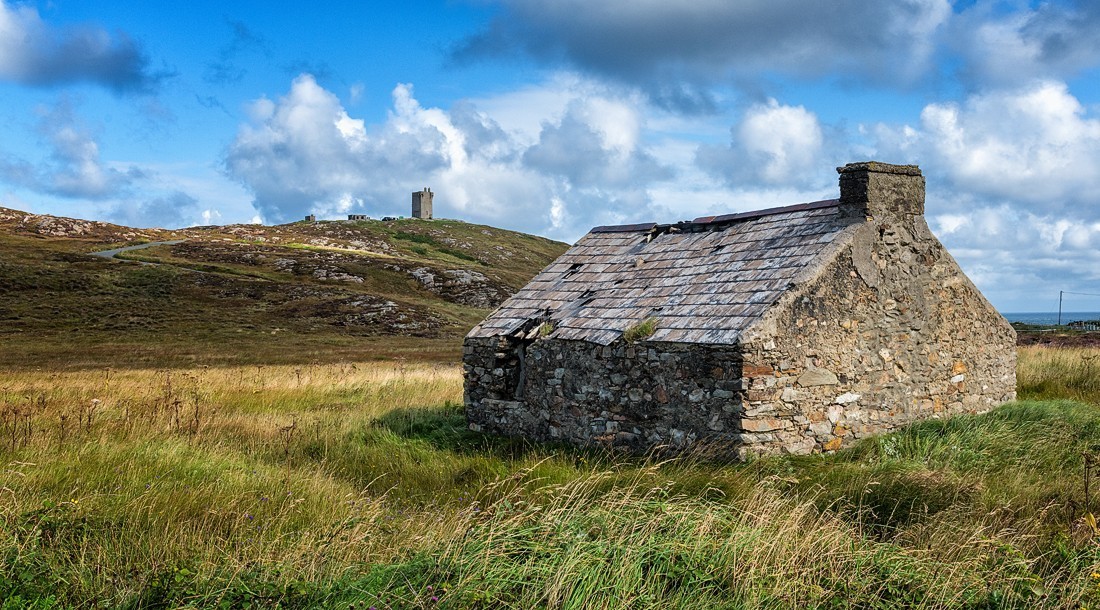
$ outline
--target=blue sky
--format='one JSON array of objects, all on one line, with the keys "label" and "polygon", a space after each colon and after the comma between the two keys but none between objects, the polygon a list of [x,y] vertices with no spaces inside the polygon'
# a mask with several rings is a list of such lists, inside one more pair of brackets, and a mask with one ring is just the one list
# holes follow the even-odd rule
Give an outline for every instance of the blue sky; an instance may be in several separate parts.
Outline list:
[{"label": "blue sky", "polygon": [[[792,0],[629,0],[472,0],[354,3],[94,2],[0,2],[0,206],[146,227],[293,221],[309,213],[336,219],[348,213],[408,214],[409,192],[432,186],[438,214],[572,241],[596,224],[677,220],[837,196],[836,165],[867,159],[920,164],[928,181],[927,221],[978,286],[1002,311],[1048,311],[1056,308],[1058,290],[1100,294],[1100,30],[1100,3],[918,0],[888,2]],[[1100,310],[1100,298],[1074,297],[1069,310]]]}]

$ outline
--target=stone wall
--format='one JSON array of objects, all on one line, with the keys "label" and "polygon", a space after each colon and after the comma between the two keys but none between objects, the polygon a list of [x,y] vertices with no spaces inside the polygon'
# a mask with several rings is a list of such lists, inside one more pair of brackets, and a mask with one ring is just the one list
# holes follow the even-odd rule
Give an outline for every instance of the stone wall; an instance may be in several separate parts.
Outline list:
[{"label": "stone wall", "polygon": [[834,450],[857,439],[887,432],[916,420],[983,411],[1015,398],[1015,332],[966,278],[920,217],[901,219],[895,216],[857,226],[852,240],[842,247],[833,263],[805,285],[789,292],[744,342],[746,408],[752,415],[743,422],[745,444],[756,451],[802,453]]},{"label": "stone wall", "polygon": [[639,453],[658,445],[680,450],[704,442],[715,443],[723,452],[740,445],[742,409],[741,357],[736,347],[619,341],[607,347],[581,341],[541,339],[526,342],[504,339],[467,338],[464,348],[467,416],[471,429],[499,434],[522,436],[542,441],[558,440],[580,445],[596,444],[624,447]]}]

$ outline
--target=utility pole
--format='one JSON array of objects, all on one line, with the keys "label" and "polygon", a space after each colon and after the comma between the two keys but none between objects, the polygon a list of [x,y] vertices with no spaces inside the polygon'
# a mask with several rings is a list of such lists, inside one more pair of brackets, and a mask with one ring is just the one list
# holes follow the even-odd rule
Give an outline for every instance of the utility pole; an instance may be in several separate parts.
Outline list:
[{"label": "utility pole", "polygon": [[1059,303],[1058,318],[1057,325],[1061,327],[1062,311],[1062,306],[1063,292],[1065,291],[1059,290]]}]

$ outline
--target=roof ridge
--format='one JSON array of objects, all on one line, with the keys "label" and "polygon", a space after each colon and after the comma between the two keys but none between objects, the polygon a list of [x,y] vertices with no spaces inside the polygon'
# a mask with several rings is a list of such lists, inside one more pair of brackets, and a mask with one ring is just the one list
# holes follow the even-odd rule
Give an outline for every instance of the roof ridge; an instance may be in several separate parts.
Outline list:
[{"label": "roof ridge", "polygon": [[[691,221],[682,221],[673,225],[662,225],[665,226],[700,226],[731,223],[784,213],[805,211],[835,206],[839,205],[839,199],[828,199],[811,202],[724,215],[699,217]],[[661,225],[655,222],[620,225],[612,225],[598,226],[591,229],[590,233],[648,232]]]}]

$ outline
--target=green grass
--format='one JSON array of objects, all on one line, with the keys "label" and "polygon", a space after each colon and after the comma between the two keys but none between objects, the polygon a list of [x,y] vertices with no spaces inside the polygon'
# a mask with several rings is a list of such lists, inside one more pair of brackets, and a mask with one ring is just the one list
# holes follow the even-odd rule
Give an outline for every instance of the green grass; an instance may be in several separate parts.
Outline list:
[{"label": "green grass", "polygon": [[643,320],[627,328],[623,334],[624,341],[631,343],[648,338],[656,332],[659,323],[656,318],[651,317]]},{"label": "green grass", "polygon": [[402,231],[394,231],[393,237],[400,240],[410,241],[415,243],[431,245],[437,245],[436,240],[429,236],[421,234]]},{"label": "green grass", "polygon": [[[1081,454],[1100,445],[1100,413],[1093,404],[1063,400],[1023,400],[981,415],[924,422],[831,455],[767,458],[736,465],[689,457],[662,461],[491,437],[467,431],[460,407],[461,378],[457,367],[391,362],[300,365],[10,372],[0,384],[0,532],[0,597],[8,607],[273,607],[510,608],[897,608],[1094,608],[1100,596],[1100,537],[1086,518],[1100,500],[1084,501]],[[1044,352],[1023,350],[1020,359],[1021,378],[1063,375]],[[1054,360],[1073,370],[1082,360]]]}]

